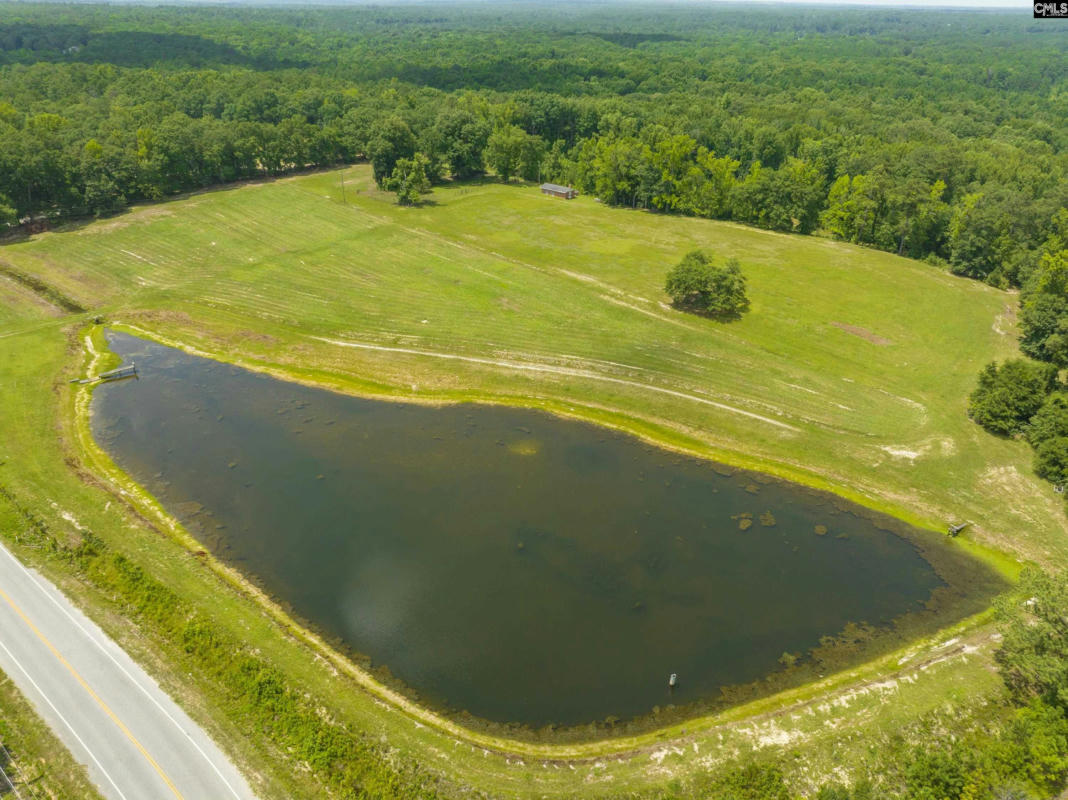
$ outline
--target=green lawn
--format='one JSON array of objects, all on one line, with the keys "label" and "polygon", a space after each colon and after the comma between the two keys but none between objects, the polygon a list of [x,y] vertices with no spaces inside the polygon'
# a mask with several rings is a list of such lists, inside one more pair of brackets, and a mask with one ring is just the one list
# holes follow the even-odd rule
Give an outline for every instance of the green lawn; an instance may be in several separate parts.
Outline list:
[{"label": "green lawn", "polygon": [[[804,480],[938,528],[950,519],[974,521],[968,537],[1018,557],[1058,566],[1068,561],[1063,508],[1050,487],[1031,475],[1027,445],[989,437],[963,415],[967,394],[982,363],[1015,353],[1014,296],[903,258],[812,238],[784,236],[728,224],[609,209],[587,198],[569,202],[544,198],[533,188],[492,183],[439,188],[425,208],[403,209],[372,188],[368,166],[346,170],[347,203],[342,204],[337,171],[197,195],[0,247],[0,265],[35,277],[99,315],[219,357],[355,391],[439,400],[482,399],[537,405],[623,427],[664,443]],[[804,754],[788,770],[799,788],[838,767],[849,773],[866,763],[881,740],[931,724],[976,725],[997,687],[984,625],[963,630],[965,649],[932,641],[850,674],[637,741],[556,748],[494,742],[392,711],[309,655],[308,646],[282,634],[249,596],[229,588],[171,538],[162,537],[64,462],[72,456],[98,466],[79,438],[71,391],[64,382],[82,363],[73,321],[0,276],[0,485],[59,530],[67,513],[214,615],[236,635],[253,642],[346,721],[387,738],[400,755],[422,762],[454,783],[517,796],[600,794],[648,788],[754,750]],[[258,765],[263,796],[317,796],[274,768],[211,694],[191,694],[165,654],[54,562],[45,567],[141,658],[244,763]],[[724,324],[682,314],[665,305],[664,273],[696,245],[739,259],[749,279],[752,311],[740,321]],[[844,744],[843,726],[860,735]],[[591,758],[561,767],[568,756]]]}]

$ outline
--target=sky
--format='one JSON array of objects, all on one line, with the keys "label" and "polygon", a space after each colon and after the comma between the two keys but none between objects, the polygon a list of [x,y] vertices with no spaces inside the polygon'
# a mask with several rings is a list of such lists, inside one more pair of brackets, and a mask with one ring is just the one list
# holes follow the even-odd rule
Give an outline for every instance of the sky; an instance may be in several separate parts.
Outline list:
[{"label": "sky", "polygon": [[730,2],[768,2],[792,5],[798,4],[811,5],[889,6],[902,7],[907,6],[929,8],[964,7],[983,8],[1004,8],[1017,9],[1030,12],[1032,3],[1028,0],[726,0]]},{"label": "sky", "polygon": [[[638,3],[661,2],[668,4],[688,3],[695,5],[730,3],[740,5],[804,5],[831,6],[919,8],[993,9],[1012,10],[1031,18],[1031,11],[1034,0],[629,0]],[[458,0],[79,0],[83,2],[101,2],[165,4],[252,5],[369,5],[414,4],[440,2],[454,2]],[[1064,25],[1068,31],[1068,20],[1055,20],[1053,24]],[[511,0],[488,0],[506,5]],[[549,0],[553,5],[567,0]]]},{"label": "sky", "polygon": [[791,5],[797,4],[816,5],[885,6],[905,7],[904,6],[931,8],[962,7],[985,8],[1004,8],[1017,9],[1030,12],[1032,3],[1028,0],[736,0],[740,2],[774,2]]},{"label": "sky", "polygon": [[[742,5],[757,3],[766,5],[781,4],[786,5],[855,6],[878,7],[953,8],[1013,9],[1026,14],[1030,19],[1033,0],[660,0],[666,3],[688,2],[696,5],[727,2]],[[354,4],[378,3],[388,5],[399,0],[347,0]],[[436,0],[400,0],[400,2],[433,2]],[[346,0],[326,0],[325,2],[345,4]],[[315,2],[315,0],[289,0],[289,2]],[[235,0],[239,2],[256,2],[256,0]],[[507,4],[508,0],[495,0]],[[651,0],[638,0],[638,2],[648,2]]]},{"label": "sky", "polygon": [[[709,2],[723,2],[743,4],[759,3],[767,5],[779,4],[784,5],[799,5],[888,7],[943,8],[976,8],[1017,10],[1031,18],[1032,0],[681,0],[696,5]],[[666,2],[681,2],[678,0],[662,0]]]}]

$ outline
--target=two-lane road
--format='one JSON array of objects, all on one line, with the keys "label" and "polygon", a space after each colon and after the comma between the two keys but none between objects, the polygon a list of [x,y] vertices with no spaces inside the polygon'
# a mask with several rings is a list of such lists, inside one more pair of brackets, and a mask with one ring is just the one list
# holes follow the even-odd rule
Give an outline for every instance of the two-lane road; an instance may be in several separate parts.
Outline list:
[{"label": "two-lane road", "polygon": [[256,800],[246,781],[203,730],[188,717],[129,656],[37,572],[25,568],[7,549],[0,545],[0,665],[80,763],[86,764],[91,778],[105,797],[119,800]]}]

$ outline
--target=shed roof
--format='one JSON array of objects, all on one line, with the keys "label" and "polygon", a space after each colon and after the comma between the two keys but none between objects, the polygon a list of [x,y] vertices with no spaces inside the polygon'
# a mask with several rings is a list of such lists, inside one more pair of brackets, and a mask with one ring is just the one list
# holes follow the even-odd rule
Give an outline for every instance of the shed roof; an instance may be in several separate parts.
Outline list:
[{"label": "shed roof", "polygon": [[564,193],[573,191],[574,190],[570,187],[549,183],[543,183],[540,188],[544,191],[562,192]]}]

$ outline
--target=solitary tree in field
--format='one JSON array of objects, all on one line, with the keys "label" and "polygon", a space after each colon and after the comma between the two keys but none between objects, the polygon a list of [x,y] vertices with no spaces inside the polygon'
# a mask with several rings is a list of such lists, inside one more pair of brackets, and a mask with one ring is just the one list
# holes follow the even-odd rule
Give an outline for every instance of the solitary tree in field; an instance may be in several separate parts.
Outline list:
[{"label": "solitary tree in field", "polygon": [[419,204],[422,195],[430,191],[431,185],[427,174],[428,158],[421,153],[417,153],[410,159],[402,159],[398,160],[392,174],[383,184],[384,189],[397,193],[398,204],[412,206]]},{"label": "solitary tree in field", "polygon": [[671,297],[676,307],[723,319],[736,318],[748,310],[749,304],[746,289],[746,278],[742,273],[737,259],[731,258],[722,266],[713,265],[711,256],[702,250],[694,250],[686,255],[678,265],[669,272],[664,289]]}]

